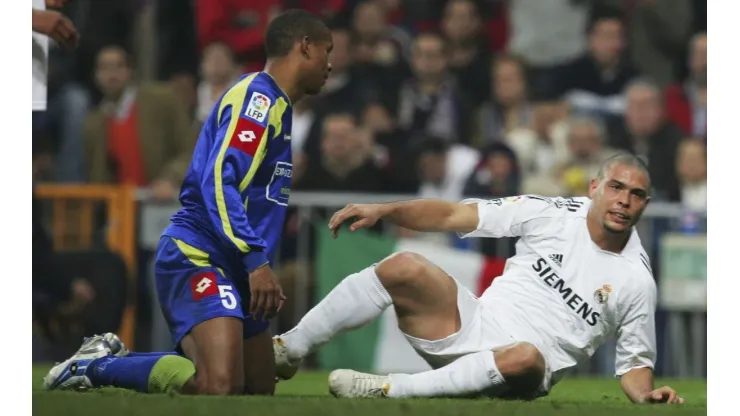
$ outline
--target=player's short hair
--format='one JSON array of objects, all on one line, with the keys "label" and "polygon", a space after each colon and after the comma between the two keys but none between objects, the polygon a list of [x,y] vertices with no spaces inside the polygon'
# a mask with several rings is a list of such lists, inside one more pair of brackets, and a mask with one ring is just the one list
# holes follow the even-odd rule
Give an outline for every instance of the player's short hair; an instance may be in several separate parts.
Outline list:
[{"label": "player's short hair", "polygon": [[268,26],[265,37],[265,49],[268,58],[276,58],[286,56],[291,50],[294,44],[306,38],[313,42],[325,40],[329,41],[331,38],[330,32],[326,24],[318,17],[304,10],[296,9],[291,9],[282,13],[273,20]]},{"label": "player's short hair", "polygon": [[650,194],[651,192],[651,180],[647,165],[641,158],[633,154],[624,152],[620,152],[604,160],[601,165],[597,174],[597,179],[601,182],[606,179],[612,167],[619,165],[624,165],[633,167],[645,174],[648,180],[648,189],[645,190]]}]

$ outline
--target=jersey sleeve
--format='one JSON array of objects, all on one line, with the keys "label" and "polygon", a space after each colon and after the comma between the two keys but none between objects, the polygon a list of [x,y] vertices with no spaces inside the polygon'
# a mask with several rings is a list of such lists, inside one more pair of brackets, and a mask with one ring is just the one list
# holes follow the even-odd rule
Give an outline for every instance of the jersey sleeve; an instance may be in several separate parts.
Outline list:
[{"label": "jersey sleeve", "polygon": [[632,303],[626,313],[621,324],[617,330],[616,360],[615,365],[617,379],[634,368],[653,368],[657,354],[655,324],[655,311],[657,303],[657,289],[653,281],[637,292]]},{"label": "jersey sleeve", "polygon": [[520,237],[526,234],[525,223],[530,220],[538,217],[548,206],[547,201],[531,196],[524,195],[512,197],[488,200],[474,199],[467,199],[462,201],[463,204],[477,204],[479,221],[476,230],[466,234],[461,234],[461,238],[476,237],[491,237],[495,238],[508,237]]},{"label": "jersey sleeve", "polygon": [[246,203],[240,195],[250,184],[265,155],[270,132],[269,123],[269,115],[274,99],[267,91],[261,91],[254,87],[237,84],[223,97],[220,109],[219,122],[212,151],[205,166],[201,187],[204,202],[214,227],[228,244],[243,255],[242,263],[248,273],[269,262],[266,253],[266,242],[251,228],[247,214]]}]

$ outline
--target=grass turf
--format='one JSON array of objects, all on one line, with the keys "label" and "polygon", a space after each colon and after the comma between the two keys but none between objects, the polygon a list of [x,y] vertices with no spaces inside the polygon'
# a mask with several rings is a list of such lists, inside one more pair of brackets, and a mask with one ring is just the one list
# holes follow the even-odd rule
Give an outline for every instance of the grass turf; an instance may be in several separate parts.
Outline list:
[{"label": "grass turf", "polygon": [[417,416],[458,415],[462,416],[535,415],[595,415],[599,416],[633,414],[664,415],[706,415],[706,380],[660,380],[659,384],[668,384],[675,388],[687,402],[684,406],[657,405],[637,406],[630,404],[621,392],[618,381],[609,379],[567,379],[558,384],[548,397],[531,402],[488,400],[419,399],[411,400],[340,400],[329,396],[327,388],[327,374],[318,372],[302,372],[292,380],[278,384],[277,397],[199,397],[138,394],[118,389],[106,389],[84,393],[62,392],[46,392],[41,389],[41,381],[49,367],[33,366],[33,415],[117,416],[171,415],[175,416],[198,415],[247,415],[294,416],[298,415],[343,416]]}]

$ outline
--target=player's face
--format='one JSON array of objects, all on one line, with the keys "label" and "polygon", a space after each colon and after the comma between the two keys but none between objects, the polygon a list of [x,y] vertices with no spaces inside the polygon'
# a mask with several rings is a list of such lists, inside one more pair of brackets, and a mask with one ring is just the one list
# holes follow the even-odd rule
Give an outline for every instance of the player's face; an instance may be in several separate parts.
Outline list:
[{"label": "player's face", "polygon": [[612,167],[603,180],[594,179],[591,183],[590,196],[593,201],[594,213],[601,222],[605,230],[612,233],[623,233],[629,231],[639,220],[650,200],[648,192],[649,182],[647,175],[635,167],[617,164]]},{"label": "player's face", "polygon": [[304,84],[305,93],[309,95],[314,95],[319,93],[326,82],[331,71],[331,64],[329,60],[331,52],[333,48],[333,42],[330,40],[308,44],[308,55],[309,59]]}]

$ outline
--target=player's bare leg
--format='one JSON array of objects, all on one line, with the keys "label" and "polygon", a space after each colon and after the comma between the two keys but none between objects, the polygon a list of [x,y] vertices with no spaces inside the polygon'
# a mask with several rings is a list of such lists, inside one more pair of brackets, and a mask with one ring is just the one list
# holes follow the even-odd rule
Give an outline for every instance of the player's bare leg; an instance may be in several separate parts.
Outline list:
[{"label": "player's bare leg", "polygon": [[244,372],[245,394],[264,395],[273,395],[275,391],[275,377],[276,371],[273,351],[272,340],[269,330],[268,330],[243,341]]},{"label": "player's bare leg", "polygon": [[400,330],[411,336],[432,341],[444,338],[459,331],[461,324],[457,306],[457,284],[444,271],[420,255],[413,253],[398,253],[388,257],[379,263],[347,277],[328,294],[318,305],[308,312],[295,328],[275,339],[275,354],[278,367],[278,377],[285,379],[290,378],[295,372],[295,367],[304,356],[314,351],[338,333],[365,325],[375,319],[392,303],[397,314]]},{"label": "player's bare leg", "polygon": [[334,396],[351,398],[364,397],[420,398],[425,397],[469,397],[484,396],[517,399],[531,399],[536,398],[545,374],[545,360],[537,348],[531,344],[522,342],[494,351],[484,351],[466,355],[441,368],[416,374],[394,374],[383,376],[362,373],[351,370],[336,370],[331,373],[329,380],[330,391]]},{"label": "player's bare leg", "polygon": [[219,317],[198,324],[182,339],[181,346],[184,353],[195,365],[196,372],[193,381],[188,383],[182,391],[185,394],[216,395],[243,394],[245,386],[244,376],[243,343],[243,324],[240,319],[229,317]]}]

